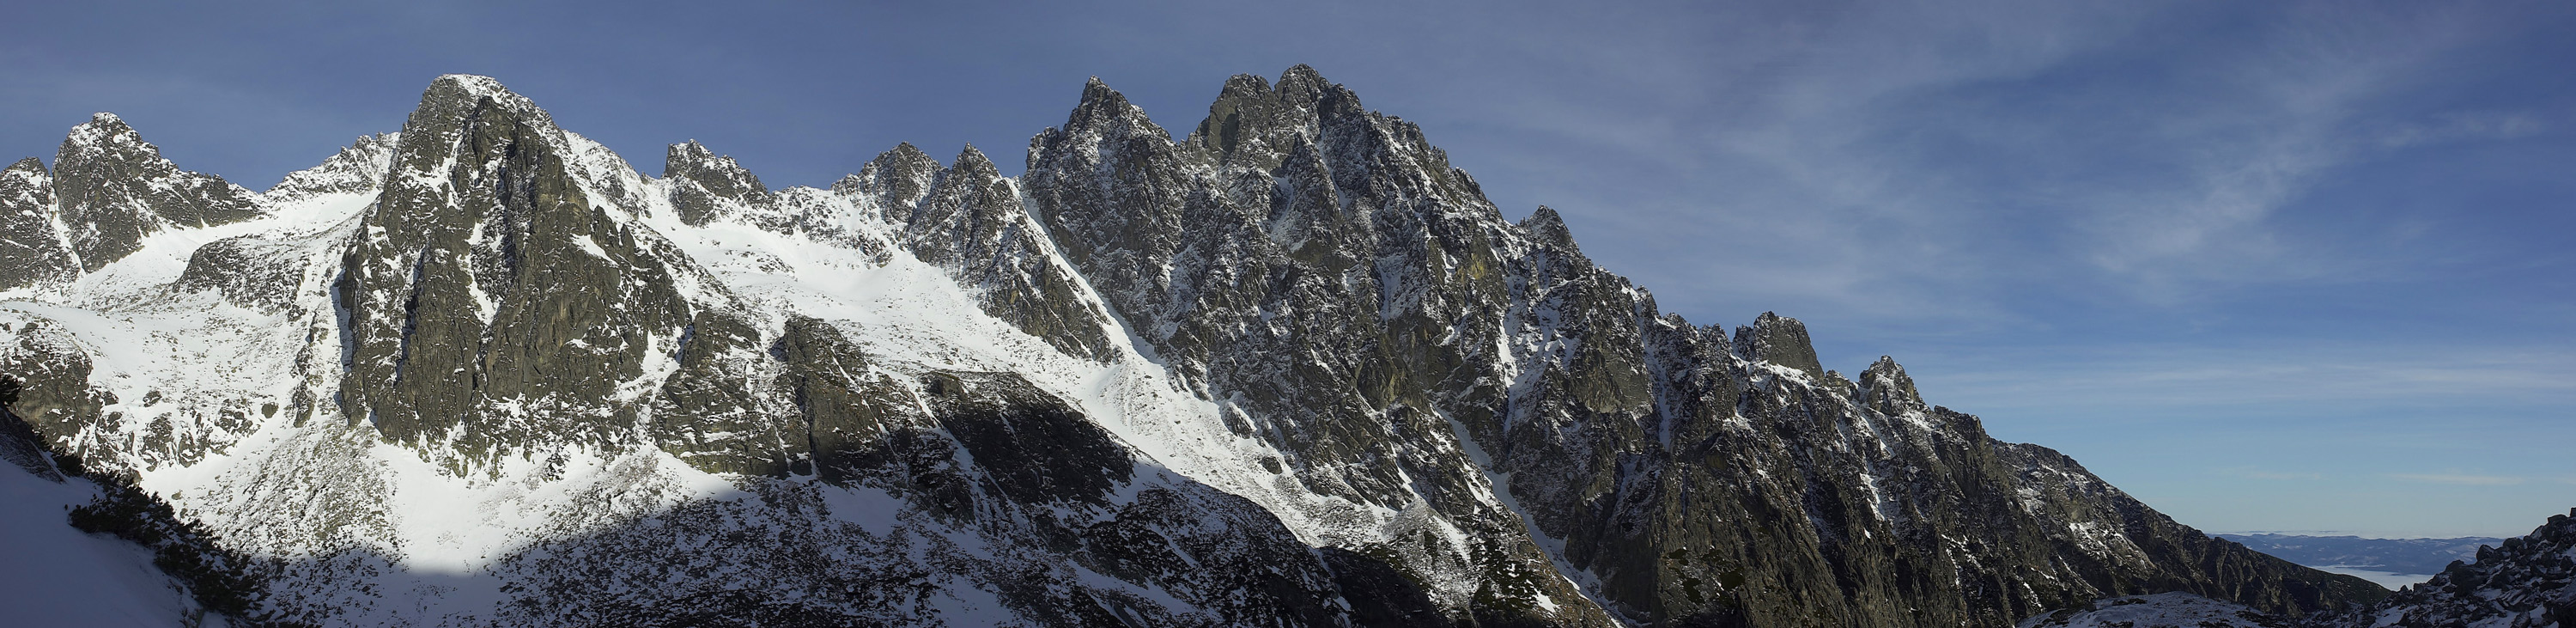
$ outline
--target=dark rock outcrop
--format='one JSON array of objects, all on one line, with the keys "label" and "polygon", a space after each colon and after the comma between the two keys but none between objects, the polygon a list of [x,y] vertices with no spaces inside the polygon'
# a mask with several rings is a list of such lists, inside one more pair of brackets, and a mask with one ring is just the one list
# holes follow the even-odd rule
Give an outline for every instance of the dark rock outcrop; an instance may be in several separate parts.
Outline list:
[{"label": "dark rock outcrop", "polygon": [[2426,583],[2406,587],[2380,604],[2315,623],[2332,628],[2427,628],[2459,626],[2493,626],[2499,628],[2542,628],[2576,626],[2576,509],[2565,515],[2554,515],[2527,536],[2506,539],[2497,545],[2479,547],[2474,562],[2455,561]]},{"label": "dark rock outcrop", "polygon": [[640,403],[617,394],[623,384],[640,379],[655,344],[677,337],[692,319],[692,306],[676,292],[665,245],[589,198],[567,169],[569,143],[542,110],[488,78],[450,75],[433,82],[401,134],[387,186],[348,244],[333,296],[348,326],[343,332],[346,368],[340,386],[344,414],[371,425],[387,439],[407,443],[454,440],[467,458],[482,458],[543,443],[616,441],[635,423]]},{"label": "dark rock outcrop", "polygon": [[240,236],[207,243],[192,253],[184,270],[172,287],[178,291],[197,292],[215,291],[226,302],[242,307],[271,312],[283,312],[295,309],[299,290],[304,286],[306,266],[303,251],[296,243],[278,241],[256,236]]},{"label": "dark rock outcrop", "polygon": [[50,283],[68,282],[78,277],[82,267],[55,222],[56,210],[52,178],[40,160],[30,157],[12,164],[0,172],[0,291],[10,290]]},{"label": "dark rock outcrop", "polygon": [[88,351],[57,322],[35,318],[14,330],[15,342],[0,346],[0,375],[13,379],[16,392],[8,410],[46,439],[46,444],[63,453],[109,462],[135,444],[112,437],[123,420],[123,415],[103,412],[103,407],[118,401],[113,393],[92,388],[89,380],[94,367]]},{"label": "dark rock outcrop", "polygon": [[75,126],[57,153],[52,184],[70,244],[85,270],[95,271],[139,249],[145,237],[170,227],[203,227],[256,218],[262,212],[253,194],[214,175],[183,171],[161,156],[158,148],[142,140],[136,131],[113,114],[99,113],[88,122]]}]

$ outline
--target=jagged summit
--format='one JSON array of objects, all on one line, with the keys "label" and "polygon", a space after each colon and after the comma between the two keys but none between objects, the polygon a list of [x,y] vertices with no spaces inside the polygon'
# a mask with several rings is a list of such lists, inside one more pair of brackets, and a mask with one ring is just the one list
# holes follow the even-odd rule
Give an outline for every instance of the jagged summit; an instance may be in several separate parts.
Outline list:
[{"label": "jagged summit", "polygon": [[851,175],[834,184],[833,191],[847,195],[861,195],[885,199],[886,217],[901,222],[909,222],[912,208],[930,188],[941,167],[938,161],[909,142],[903,142],[873,158],[859,173]]},{"label": "jagged summit", "polygon": [[161,156],[159,148],[143,140],[137,131],[113,114],[101,113],[73,128],[56,153],[52,183],[61,223],[68,229],[69,240],[85,271],[95,271],[141,248],[143,238],[169,228],[214,226],[250,219],[263,213],[253,193],[213,175],[183,171]]},{"label": "jagged summit", "polygon": [[1223,165],[1242,165],[1265,170],[1275,167],[1301,146],[1315,142],[1326,130],[1327,118],[1354,116],[1363,112],[1355,95],[1338,84],[1332,84],[1311,68],[1300,64],[1283,73],[1276,85],[1256,75],[1237,75],[1229,79],[1203,120],[1185,141],[1208,160]]},{"label": "jagged summit", "polygon": [[999,176],[998,168],[985,154],[970,143],[963,146],[958,156],[952,160],[951,169],[969,176],[979,176],[992,177]]},{"label": "jagged summit", "polygon": [[671,201],[683,222],[701,226],[722,213],[742,211],[739,206],[765,198],[771,191],[759,179],[728,156],[718,156],[693,139],[684,143],[669,145],[662,177],[672,185]]},{"label": "jagged summit", "polygon": [[1736,327],[1734,342],[1738,352],[1751,358],[1799,370],[1814,378],[1823,378],[1825,371],[1818,358],[1805,325],[1795,318],[1782,317],[1772,312],[1764,312],[1749,326]]},{"label": "jagged summit", "polygon": [[1859,383],[1865,402],[1885,415],[1896,416],[1925,412],[1930,409],[1923,400],[1914,382],[1904,369],[1889,356],[1882,356],[1862,372]]},{"label": "jagged summit", "polygon": [[[537,439],[597,442],[629,429],[635,412],[608,393],[647,374],[656,338],[677,337],[689,323],[692,309],[673,285],[679,270],[602,199],[593,199],[569,140],[542,110],[488,78],[449,74],[432,83],[401,133],[387,190],[363,218],[365,230],[350,243],[334,288],[335,307],[349,316],[338,396],[344,414],[401,443],[450,442],[460,460],[477,461],[531,447]],[[549,398],[552,412],[527,412],[522,404]],[[546,376],[541,373],[582,373],[579,377]]]},{"label": "jagged summit", "polygon": [[[1902,367],[1883,357],[1851,382],[1821,368],[1804,324],[1769,312],[1729,334],[1659,311],[1649,291],[1586,260],[1554,208],[1513,223],[1412,122],[1364,109],[1350,90],[1301,65],[1276,78],[1229,78],[1194,133],[1179,140],[1095,77],[1063,123],[1033,136],[1024,176],[1006,177],[973,145],[946,161],[901,143],[825,189],[768,186],[741,164],[693,140],[671,145],[655,178],[485,76],[439,76],[397,134],[370,137],[250,200],[279,212],[221,227],[189,226],[119,203],[190,237],[135,238],[139,252],[77,280],[0,296],[0,370],[26,384],[12,407],[48,444],[138,481],[246,555],[269,557],[257,619],[311,623],[558,625],[649,622],[825,625],[1992,626],[2113,595],[2184,590],[2278,612],[2343,607],[2371,599],[2369,585],[2274,561],[2172,522],[2047,448],[1993,441],[1972,416],[1925,404]],[[157,152],[98,122],[71,167],[27,161],[0,172],[0,240],[57,266],[0,267],[0,279],[74,274],[77,228],[58,192],[77,173],[90,200],[158,187]]]},{"label": "jagged summit", "polygon": [[538,109],[532,101],[510,90],[495,78],[481,75],[461,74],[447,74],[435,78],[424,92],[424,105],[430,98],[455,99],[491,99],[512,110],[526,112]]},{"label": "jagged summit", "polygon": [[[1129,102],[1123,95],[1103,82],[1097,77],[1092,77],[1086,84],[1078,104],[1068,116],[1066,123],[1060,127],[1062,133],[1077,135],[1101,134],[1126,135],[1149,133],[1163,137],[1168,143],[1169,134],[1150,120],[1143,110]],[[1059,130],[1050,128],[1032,140],[1034,144]]]},{"label": "jagged summit", "polygon": [[1529,234],[1533,240],[1561,250],[1572,252],[1577,250],[1577,245],[1561,216],[1552,208],[1542,205],[1517,225]]},{"label": "jagged summit", "polygon": [[300,200],[327,194],[348,194],[371,193],[382,188],[391,166],[392,157],[399,142],[400,133],[382,133],[360,137],[316,167],[290,173],[262,195],[273,202]]}]

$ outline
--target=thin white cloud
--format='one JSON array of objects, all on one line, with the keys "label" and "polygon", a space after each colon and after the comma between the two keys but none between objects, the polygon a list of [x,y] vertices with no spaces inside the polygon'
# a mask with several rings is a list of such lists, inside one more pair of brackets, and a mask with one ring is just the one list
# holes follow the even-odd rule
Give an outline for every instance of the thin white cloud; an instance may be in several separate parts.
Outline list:
[{"label": "thin white cloud", "polygon": [[[2464,13],[2319,4],[2277,15],[2264,10],[2193,13],[2201,9],[1999,2],[1873,5],[1869,10],[1801,12],[1758,28],[1729,28],[1692,49],[1701,66],[1627,63],[1633,52],[1551,48],[1607,67],[1653,70],[1614,73],[1621,85],[1657,84],[1655,105],[1603,105],[1578,90],[1526,92],[1480,106],[1481,118],[1638,161],[1637,170],[1674,178],[1654,193],[1549,171],[1545,160],[1511,167],[1506,188],[1617,233],[1655,233],[1595,256],[1687,307],[1692,293],[1723,293],[1748,301],[1797,304],[1868,318],[1994,320],[2010,297],[2040,285],[2079,291],[2089,299],[2181,306],[2251,286],[2388,276],[2383,251],[2355,251],[2274,225],[2275,217],[2356,162],[2431,143],[2511,138],[2549,129],[2546,119],[2512,112],[2456,113],[2403,122],[2373,118],[2376,105],[2442,74],[2445,55],[2478,41],[2486,24]],[[2219,41],[2173,37],[2196,21],[2239,19],[2247,14],[2260,23],[2230,25],[2252,33]],[[2134,80],[2087,83],[2087,73],[2153,65]],[[1673,116],[1664,106],[1692,102],[1692,116]],[[2057,156],[2081,165],[2051,169]]]},{"label": "thin white cloud", "polygon": [[2323,474],[2314,472],[2292,472],[2274,471],[2251,467],[2236,467],[2219,470],[2221,474],[2231,476],[2251,479],[2266,480],[2321,480],[2326,478]]},{"label": "thin white cloud", "polygon": [[2256,405],[2342,407],[2360,403],[2432,403],[2448,399],[2576,399],[2576,357],[2524,348],[2483,346],[2436,347],[2354,346],[2334,341],[2229,347],[2034,347],[2016,350],[1987,349],[1973,362],[1953,362],[1940,369],[1924,369],[1915,374],[1929,400],[1957,407],[1985,411],[2038,408],[2164,408],[2180,414],[2184,409]]},{"label": "thin white cloud", "polygon": [[2507,486],[2523,484],[2527,479],[2519,477],[2469,474],[2453,472],[2430,474],[2388,474],[2388,477],[2407,481],[2451,485],[2474,486]]}]

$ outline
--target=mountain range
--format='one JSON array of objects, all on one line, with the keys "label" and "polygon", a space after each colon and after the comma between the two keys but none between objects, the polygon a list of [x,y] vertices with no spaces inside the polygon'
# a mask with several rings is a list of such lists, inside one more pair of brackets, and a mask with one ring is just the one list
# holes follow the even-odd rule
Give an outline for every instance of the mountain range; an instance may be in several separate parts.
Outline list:
[{"label": "mountain range", "polygon": [[2285,616],[2366,612],[2390,593],[2366,581],[2299,566],[2177,523],[2048,448],[1991,439],[1975,416],[1928,403],[1889,357],[1847,375],[1821,364],[1802,322],[1768,313],[1728,330],[1660,311],[1647,290],[1591,262],[1552,208],[1513,222],[1411,122],[1364,108],[1352,92],[1299,65],[1278,78],[1232,77],[1196,127],[1177,137],[1095,78],[1062,124],[1033,135],[1016,178],[971,145],[944,160],[900,144],[828,187],[771,187],[735,161],[693,141],[672,145],[654,177],[487,77],[439,76],[399,131],[370,136],[260,192],[175,166],[113,114],[75,126],[50,165],[31,157],[0,171],[0,343],[10,459],[30,475],[94,495],[65,525],[137,542],[186,594],[182,620],[209,625],[1556,626],[1999,626],[2117,596],[2182,591]]},{"label": "mountain range", "polygon": [[2485,537],[2383,539],[2352,536],[2311,536],[2264,533],[2214,535],[2303,565],[2351,567],[2400,574],[2437,574],[2454,561],[2473,560],[2479,547],[2498,545],[2506,539]]}]

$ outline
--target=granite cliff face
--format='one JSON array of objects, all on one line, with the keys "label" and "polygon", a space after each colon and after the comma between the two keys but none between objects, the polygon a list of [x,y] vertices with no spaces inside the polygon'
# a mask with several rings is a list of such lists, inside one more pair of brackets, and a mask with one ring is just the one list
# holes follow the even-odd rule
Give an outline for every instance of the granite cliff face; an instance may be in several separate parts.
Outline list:
[{"label": "granite cliff face", "polygon": [[1511,223],[1415,124],[1365,109],[1354,94],[1300,65],[1279,78],[1233,77],[1194,132],[1178,139],[1095,79],[1064,124],[1033,137],[1023,176],[1009,177],[971,146],[946,163],[901,144],[828,188],[776,187],[696,141],[671,146],[656,179],[486,77],[439,77],[399,133],[369,137],[262,194],[174,168],[112,115],[78,127],[51,171],[32,159],[0,172],[0,249],[28,252],[0,263],[0,366],[24,390],[11,408],[51,447],[162,495],[230,550],[256,558],[266,596],[240,619],[282,623],[1059,625],[1993,626],[2111,596],[2182,590],[2282,614],[2347,608],[2387,594],[2364,581],[2294,566],[2176,524],[2047,448],[1996,442],[1970,416],[1925,403],[1902,367],[1884,358],[1852,377],[1824,369],[1798,320],[1766,314],[1730,332],[1659,311],[1647,291],[1589,261],[1554,209]]}]

